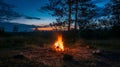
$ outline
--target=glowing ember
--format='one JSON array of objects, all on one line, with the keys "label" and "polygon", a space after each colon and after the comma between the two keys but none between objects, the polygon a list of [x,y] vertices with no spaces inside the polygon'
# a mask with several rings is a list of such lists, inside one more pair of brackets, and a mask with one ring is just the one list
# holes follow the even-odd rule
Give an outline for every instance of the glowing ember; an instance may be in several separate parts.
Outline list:
[{"label": "glowing ember", "polygon": [[58,38],[54,45],[55,50],[58,51],[64,51],[64,48],[62,39],[62,35],[58,35]]}]

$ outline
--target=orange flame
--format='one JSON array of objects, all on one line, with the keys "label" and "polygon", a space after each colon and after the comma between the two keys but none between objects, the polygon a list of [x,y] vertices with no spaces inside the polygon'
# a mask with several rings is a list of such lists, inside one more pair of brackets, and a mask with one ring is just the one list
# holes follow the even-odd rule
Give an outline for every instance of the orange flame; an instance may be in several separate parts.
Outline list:
[{"label": "orange flame", "polygon": [[54,45],[56,47],[54,47],[56,51],[64,51],[64,48],[62,39],[62,35],[58,35],[58,38]]}]

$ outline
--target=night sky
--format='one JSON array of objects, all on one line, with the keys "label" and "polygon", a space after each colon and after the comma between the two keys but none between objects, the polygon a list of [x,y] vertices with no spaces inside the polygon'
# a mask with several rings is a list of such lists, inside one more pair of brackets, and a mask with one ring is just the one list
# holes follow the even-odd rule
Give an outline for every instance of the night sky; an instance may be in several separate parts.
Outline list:
[{"label": "night sky", "polygon": [[[48,12],[39,12],[38,10],[39,8],[49,2],[47,1],[49,0],[5,0],[6,3],[12,4],[16,6],[16,8],[14,8],[15,11],[21,14],[23,14],[28,16],[37,17],[41,18],[41,20],[33,19],[29,19],[21,18],[12,20],[12,22],[19,23],[27,24],[34,25],[46,25],[56,20],[55,19],[55,18],[48,14]],[[104,7],[104,3],[105,4],[110,0],[95,0],[93,1],[97,6],[102,7]]]}]

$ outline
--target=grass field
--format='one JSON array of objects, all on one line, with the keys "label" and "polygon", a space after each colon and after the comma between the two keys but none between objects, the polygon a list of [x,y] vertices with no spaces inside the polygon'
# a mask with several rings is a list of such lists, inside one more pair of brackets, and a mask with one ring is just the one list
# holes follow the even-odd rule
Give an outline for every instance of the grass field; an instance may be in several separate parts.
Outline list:
[{"label": "grass field", "polygon": [[106,39],[102,40],[85,40],[86,43],[92,46],[96,47],[100,49],[107,50],[111,50],[115,51],[116,50],[120,51],[120,39]]},{"label": "grass field", "polygon": [[[14,56],[20,53],[20,51],[26,49],[30,49],[34,48],[39,47],[49,46],[53,44],[56,38],[54,37],[56,36],[51,33],[47,33],[43,32],[44,33],[29,33],[28,35],[28,33],[12,35],[12,34],[8,36],[4,36],[0,37],[0,67],[51,67],[42,63],[37,63],[33,61],[32,61],[29,59],[23,57],[19,59],[18,57],[17,60]],[[84,39],[80,39],[75,42],[71,42],[73,41],[69,38],[65,38],[64,41],[67,41],[68,39],[68,42],[65,42],[66,46],[70,47],[74,46],[73,47],[77,45],[75,44],[84,46],[88,45],[92,47],[94,47],[101,50],[116,51],[120,52],[120,39],[104,39],[100,40],[99,38],[99,40],[91,39],[92,40]],[[80,61],[79,61],[77,65],[75,67],[80,67],[78,66],[87,67],[113,67],[108,64],[104,64],[103,62],[100,62],[96,60],[82,60]],[[69,65],[73,62],[64,62],[66,63],[62,66],[65,67],[74,67],[74,64],[73,65]],[[120,65],[116,65],[116,67],[118,66]]]}]

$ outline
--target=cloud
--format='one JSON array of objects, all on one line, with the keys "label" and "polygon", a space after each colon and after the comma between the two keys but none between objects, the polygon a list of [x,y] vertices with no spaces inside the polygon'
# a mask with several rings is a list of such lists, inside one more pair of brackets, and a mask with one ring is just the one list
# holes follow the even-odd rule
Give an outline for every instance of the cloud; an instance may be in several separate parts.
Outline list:
[{"label": "cloud", "polygon": [[49,22],[50,24],[53,20],[54,19],[49,19],[49,18],[44,20],[44,19],[39,20],[33,19],[27,19],[23,17],[20,18],[14,19],[9,22],[16,23],[18,23],[30,25],[36,25],[40,26],[49,25]]},{"label": "cloud", "polygon": [[32,19],[41,20],[41,18],[35,17],[27,16],[23,16],[27,19]]}]

